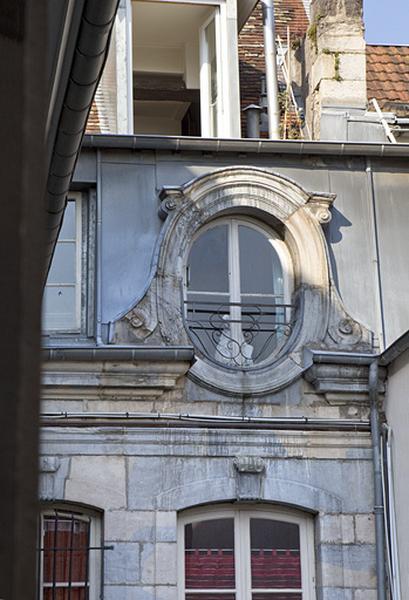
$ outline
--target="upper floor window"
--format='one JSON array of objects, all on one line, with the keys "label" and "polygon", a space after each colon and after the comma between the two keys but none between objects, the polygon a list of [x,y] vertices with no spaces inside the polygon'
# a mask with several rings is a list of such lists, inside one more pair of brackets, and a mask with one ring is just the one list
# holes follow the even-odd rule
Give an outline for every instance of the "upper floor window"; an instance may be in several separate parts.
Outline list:
[{"label": "upper floor window", "polygon": [[240,137],[240,115],[239,70],[237,43],[236,0],[128,0],[120,3],[109,53],[96,97],[100,132],[219,137]]},{"label": "upper floor window", "polygon": [[101,581],[101,533],[100,520],[97,514],[93,512],[83,512],[65,507],[45,509],[41,514],[40,523],[39,581],[38,600],[96,600],[100,597]]},{"label": "upper floor window", "polygon": [[312,519],[300,512],[271,509],[221,507],[203,511],[190,511],[183,515],[179,524],[179,600],[312,600],[314,596],[314,563]]},{"label": "upper floor window", "polygon": [[290,327],[291,307],[291,263],[288,251],[284,243],[274,231],[263,227],[249,219],[229,218],[218,220],[201,229],[191,248],[186,273],[186,321],[193,340],[199,351],[209,358],[225,366],[240,368],[251,367],[265,361],[282,346]]},{"label": "upper floor window", "polygon": [[90,250],[93,244],[93,233],[91,223],[93,219],[91,206],[81,193],[70,193],[68,199],[61,228],[55,249],[43,296],[43,320],[42,327],[44,333],[56,337],[60,335],[75,335],[86,336],[90,335],[90,314],[92,310],[92,296],[90,288],[92,268],[92,254]]}]

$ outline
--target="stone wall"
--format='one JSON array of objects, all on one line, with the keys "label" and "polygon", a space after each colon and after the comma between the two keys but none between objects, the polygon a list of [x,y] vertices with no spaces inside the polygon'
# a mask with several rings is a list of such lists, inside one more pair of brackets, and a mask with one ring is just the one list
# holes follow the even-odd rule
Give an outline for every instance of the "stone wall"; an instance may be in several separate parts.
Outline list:
[{"label": "stone wall", "polygon": [[[105,552],[104,592],[106,600],[177,600],[177,514],[187,508],[221,502],[251,502],[294,506],[314,514],[317,600],[373,600],[375,596],[375,553],[372,508],[372,470],[370,435],[365,433],[241,431],[235,430],[136,428],[106,428],[92,427],[79,430],[74,428],[48,428],[43,431],[42,496],[47,499],[65,500],[98,507],[104,511],[104,543],[115,548]],[[263,468],[251,469],[255,460]]]}]

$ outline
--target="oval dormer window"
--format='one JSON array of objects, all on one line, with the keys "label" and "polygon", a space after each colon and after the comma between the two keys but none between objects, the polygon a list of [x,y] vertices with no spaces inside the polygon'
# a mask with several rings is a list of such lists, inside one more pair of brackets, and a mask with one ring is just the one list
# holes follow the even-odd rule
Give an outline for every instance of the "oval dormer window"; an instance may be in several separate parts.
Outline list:
[{"label": "oval dormer window", "polygon": [[257,366],[275,356],[283,345],[291,329],[291,262],[288,250],[276,232],[248,219],[228,218],[217,220],[201,229],[192,244],[186,270],[185,319],[192,340],[196,348],[204,357],[225,367],[245,369]]}]

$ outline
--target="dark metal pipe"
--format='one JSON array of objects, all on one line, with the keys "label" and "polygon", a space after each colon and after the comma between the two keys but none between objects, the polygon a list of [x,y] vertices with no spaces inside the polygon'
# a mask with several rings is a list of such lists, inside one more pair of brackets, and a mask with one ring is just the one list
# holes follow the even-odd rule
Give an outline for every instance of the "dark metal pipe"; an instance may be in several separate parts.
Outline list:
[{"label": "dark metal pipe", "polygon": [[194,354],[193,348],[189,346],[172,347],[174,346],[164,347],[155,346],[149,347],[103,346],[93,347],[72,347],[43,349],[42,354],[43,360],[52,362],[69,361],[82,361],[86,362],[99,361],[160,361],[177,360],[189,362],[193,360]]},{"label": "dark metal pipe", "polygon": [[77,39],[67,87],[60,115],[58,128],[51,155],[46,194],[47,227],[45,278],[49,269],[55,245],[62,222],[68,192],[78,155],[90,108],[107,56],[110,38],[119,0],[86,0]]},{"label": "dark metal pipe", "polygon": [[313,430],[332,431],[356,431],[369,432],[370,424],[368,420],[330,419],[303,417],[258,417],[207,415],[192,414],[119,412],[104,412],[69,412],[43,413],[41,417],[43,425],[55,426],[90,426],[90,422],[94,422],[98,427],[103,423],[110,424],[114,421],[117,425],[121,424],[128,427],[163,427],[208,428],[247,429]]},{"label": "dark metal pipe", "polygon": [[383,501],[382,472],[382,467],[380,447],[380,431],[378,405],[378,361],[374,360],[370,365],[369,370],[369,379],[368,384],[370,404],[370,417],[373,452],[374,484],[374,508],[376,539],[376,561],[377,583],[377,600],[386,600],[385,556],[384,506]]}]

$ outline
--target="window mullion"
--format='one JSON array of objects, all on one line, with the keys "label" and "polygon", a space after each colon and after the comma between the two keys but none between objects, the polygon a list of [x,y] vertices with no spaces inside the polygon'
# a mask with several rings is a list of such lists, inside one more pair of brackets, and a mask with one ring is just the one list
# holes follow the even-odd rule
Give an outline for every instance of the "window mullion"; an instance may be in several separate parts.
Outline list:
[{"label": "window mullion", "polygon": [[[239,238],[238,233],[239,229],[237,221],[233,219],[229,226],[229,265],[230,279],[229,283],[230,299],[230,303],[241,303],[240,286],[240,275],[239,252]],[[240,345],[242,341],[242,333],[240,321],[241,319],[241,310],[240,306],[230,306],[230,317],[232,320],[230,332],[233,338]]]}]

